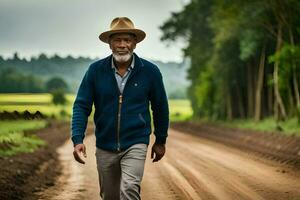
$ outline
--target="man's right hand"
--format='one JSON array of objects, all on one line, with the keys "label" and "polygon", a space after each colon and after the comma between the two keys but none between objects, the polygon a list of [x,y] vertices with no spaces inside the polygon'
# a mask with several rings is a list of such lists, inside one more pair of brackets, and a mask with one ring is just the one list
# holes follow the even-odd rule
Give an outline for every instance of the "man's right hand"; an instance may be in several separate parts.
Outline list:
[{"label": "man's right hand", "polygon": [[86,152],[86,148],[84,144],[78,144],[76,145],[75,145],[73,153],[73,155],[76,161],[82,164],[85,164],[84,160],[80,157],[81,153],[83,153],[83,156],[86,158],[87,157]]}]

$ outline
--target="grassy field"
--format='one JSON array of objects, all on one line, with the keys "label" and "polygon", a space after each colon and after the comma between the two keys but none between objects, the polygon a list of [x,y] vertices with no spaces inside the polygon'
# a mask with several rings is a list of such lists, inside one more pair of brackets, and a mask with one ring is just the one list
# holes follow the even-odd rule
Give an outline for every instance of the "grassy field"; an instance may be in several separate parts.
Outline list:
[{"label": "grassy field", "polygon": [[[75,98],[75,94],[67,94],[66,97],[68,102],[65,106],[59,105],[55,105],[51,103],[51,98],[52,98],[50,94],[44,93],[46,94],[0,94],[0,112],[5,111],[9,111],[11,112],[15,110],[22,112],[26,110],[33,112],[39,111],[46,115],[50,116],[54,116],[58,119],[70,120],[70,116],[72,115],[72,105]],[[286,134],[300,134],[300,126],[296,119],[290,119],[284,122],[276,123],[274,119],[269,118],[258,122],[251,120],[236,120],[228,122],[220,121],[222,122],[216,122],[229,127],[233,127],[245,129],[249,129],[261,131],[279,131],[278,127]],[[189,100],[169,100],[170,116],[171,122],[180,121],[191,119],[193,112]]]},{"label": "grassy field", "polygon": [[52,102],[52,96],[49,94],[46,93],[42,94],[0,94],[0,112],[6,111],[10,112],[14,111],[23,112],[27,110],[32,113],[39,111],[45,115],[50,116],[52,116],[59,119],[71,116],[72,109],[72,105],[75,97],[71,94],[67,94],[66,96],[67,100],[67,104],[65,105],[54,105]]},{"label": "grassy field", "polygon": [[32,152],[40,146],[46,144],[42,140],[38,138],[34,135],[28,134],[24,134],[24,131],[38,129],[42,128],[46,126],[46,121],[42,120],[24,121],[26,120],[17,120],[13,121],[0,121],[0,156],[9,156],[14,155],[21,152]]},{"label": "grassy field", "polygon": [[[75,98],[75,94],[70,94],[66,95],[68,102],[67,104],[63,106],[59,105],[55,105],[51,103],[51,98],[52,98],[50,94],[44,93],[46,94],[0,94],[0,112],[7,111],[11,112],[17,110],[15,111],[23,112],[27,110],[32,113],[39,111],[44,114],[48,116],[54,116],[59,119],[63,118],[67,118],[71,116],[72,112],[72,105]],[[171,121],[178,121],[185,120],[190,118],[192,114],[192,110],[190,106],[190,102],[187,100],[169,100],[170,110],[170,117]]]},{"label": "grassy field", "polygon": [[297,119],[295,118],[289,119],[283,122],[280,122],[276,123],[276,121],[272,118],[268,118],[258,122],[256,122],[252,120],[235,120],[228,122],[216,122],[218,123],[225,126],[229,127],[233,127],[243,129],[247,129],[260,131],[273,132],[280,132],[287,135],[300,135],[300,125]]},{"label": "grassy field", "polygon": [[[50,104],[52,99],[51,94],[47,93],[40,93],[36,94],[32,93],[9,93],[5,94],[0,94],[0,105],[4,102],[17,102],[15,103],[21,102],[25,102],[29,103],[36,102],[45,102]],[[73,102],[73,101],[75,97],[73,94],[67,94],[66,97],[68,101]]]},{"label": "grassy field", "polygon": [[180,121],[182,121],[187,120],[191,118],[193,113],[189,100],[169,100],[169,104],[170,118],[171,122]]}]

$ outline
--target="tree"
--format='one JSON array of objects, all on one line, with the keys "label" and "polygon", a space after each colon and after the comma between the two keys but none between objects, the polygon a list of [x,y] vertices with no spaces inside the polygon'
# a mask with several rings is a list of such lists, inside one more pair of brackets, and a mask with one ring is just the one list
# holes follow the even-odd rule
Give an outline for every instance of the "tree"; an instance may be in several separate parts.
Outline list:
[{"label": "tree", "polygon": [[[161,39],[164,41],[175,41],[179,38],[183,38],[188,44],[184,50],[184,55],[191,58],[191,65],[188,71],[188,77],[191,81],[190,87],[188,89],[188,95],[191,101],[195,116],[202,115],[202,111],[203,105],[200,105],[202,101],[198,98],[204,96],[197,94],[196,87],[199,87],[199,84],[201,73],[207,71],[207,63],[212,52],[212,41],[213,33],[208,23],[207,23],[211,14],[212,6],[213,1],[197,1],[193,0],[191,3],[187,4],[181,12],[173,13],[171,17],[160,27],[164,34]],[[206,91],[199,88],[201,92],[202,91]]]},{"label": "tree", "polygon": [[64,92],[66,92],[68,90],[68,86],[66,82],[62,78],[58,77],[54,77],[52,78],[46,82],[46,90],[50,92],[57,91],[55,90],[60,90]]},{"label": "tree", "polygon": [[42,80],[35,76],[31,75],[26,75],[16,70],[9,68],[7,69],[0,70],[0,78],[1,82],[0,87],[0,92],[3,93],[16,93],[18,92],[29,93],[44,92],[44,83]]},{"label": "tree", "polygon": [[191,84],[188,91],[188,95],[192,103],[193,112],[196,117],[201,117],[217,119],[252,118],[259,120],[265,117],[273,115],[278,120],[283,120],[290,116],[295,116],[295,109],[300,104],[299,89],[299,59],[297,51],[300,40],[300,33],[299,29],[300,23],[300,2],[296,0],[255,0],[251,1],[235,0],[213,0],[209,1],[193,0],[180,11],[173,14],[161,27],[163,33],[162,40],[173,42],[182,37],[187,43],[187,47],[183,49],[186,56],[191,58],[191,66],[188,73]]},{"label": "tree", "polygon": [[56,105],[62,104],[62,105],[66,104],[67,100],[65,96],[64,91],[60,89],[58,89],[53,91],[52,92],[52,102]]}]

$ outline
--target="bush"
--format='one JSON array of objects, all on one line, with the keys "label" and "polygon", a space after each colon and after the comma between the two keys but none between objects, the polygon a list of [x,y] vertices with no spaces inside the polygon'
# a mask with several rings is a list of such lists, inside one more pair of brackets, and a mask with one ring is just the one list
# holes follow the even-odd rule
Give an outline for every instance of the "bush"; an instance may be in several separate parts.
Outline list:
[{"label": "bush", "polygon": [[52,92],[52,101],[55,105],[59,105],[59,104],[63,105],[66,104],[67,100],[63,91],[64,90],[55,90],[53,91]]},{"label": "bush", "polygon": [[52,77],[51,79],[47,81],[46,86],[46,90],[50,92],[55,92],[57,90],[61,90],[65,92],[68,90],[68,86],[64,79],[59,77]]}]

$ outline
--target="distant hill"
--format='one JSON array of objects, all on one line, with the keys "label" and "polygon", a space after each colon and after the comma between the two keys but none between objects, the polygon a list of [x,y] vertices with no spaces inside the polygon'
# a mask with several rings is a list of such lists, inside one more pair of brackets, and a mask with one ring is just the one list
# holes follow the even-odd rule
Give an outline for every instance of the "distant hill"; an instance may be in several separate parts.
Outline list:
[{"label": "distant hill", "polygon": [[[76,92],[79,86],[81,80],[85,72],[90,64],[96,60],[84,57],[75,58],[71,56],[65,57],[61,57],[57,55],[48,58],[45,54],[41,54],[37,57],[33,57],[29,62],[25,59],[20,59],[16,53],[13,58],[5,60],[0,55],[0,70],[8,69],[13,69],[21,73],[33,75],[45,81],[46,81],[55,76],[63,78],[68,84],[71,92]],[[169,98],[186,98],[186,89],[189,83],[186,78],[186,71],[189,66],[188,62],[177,63],[173,62],[169,62],[165,63],[160,61],[150,61],[156,64],[160,69],[163,75],[164,81]]]}]

